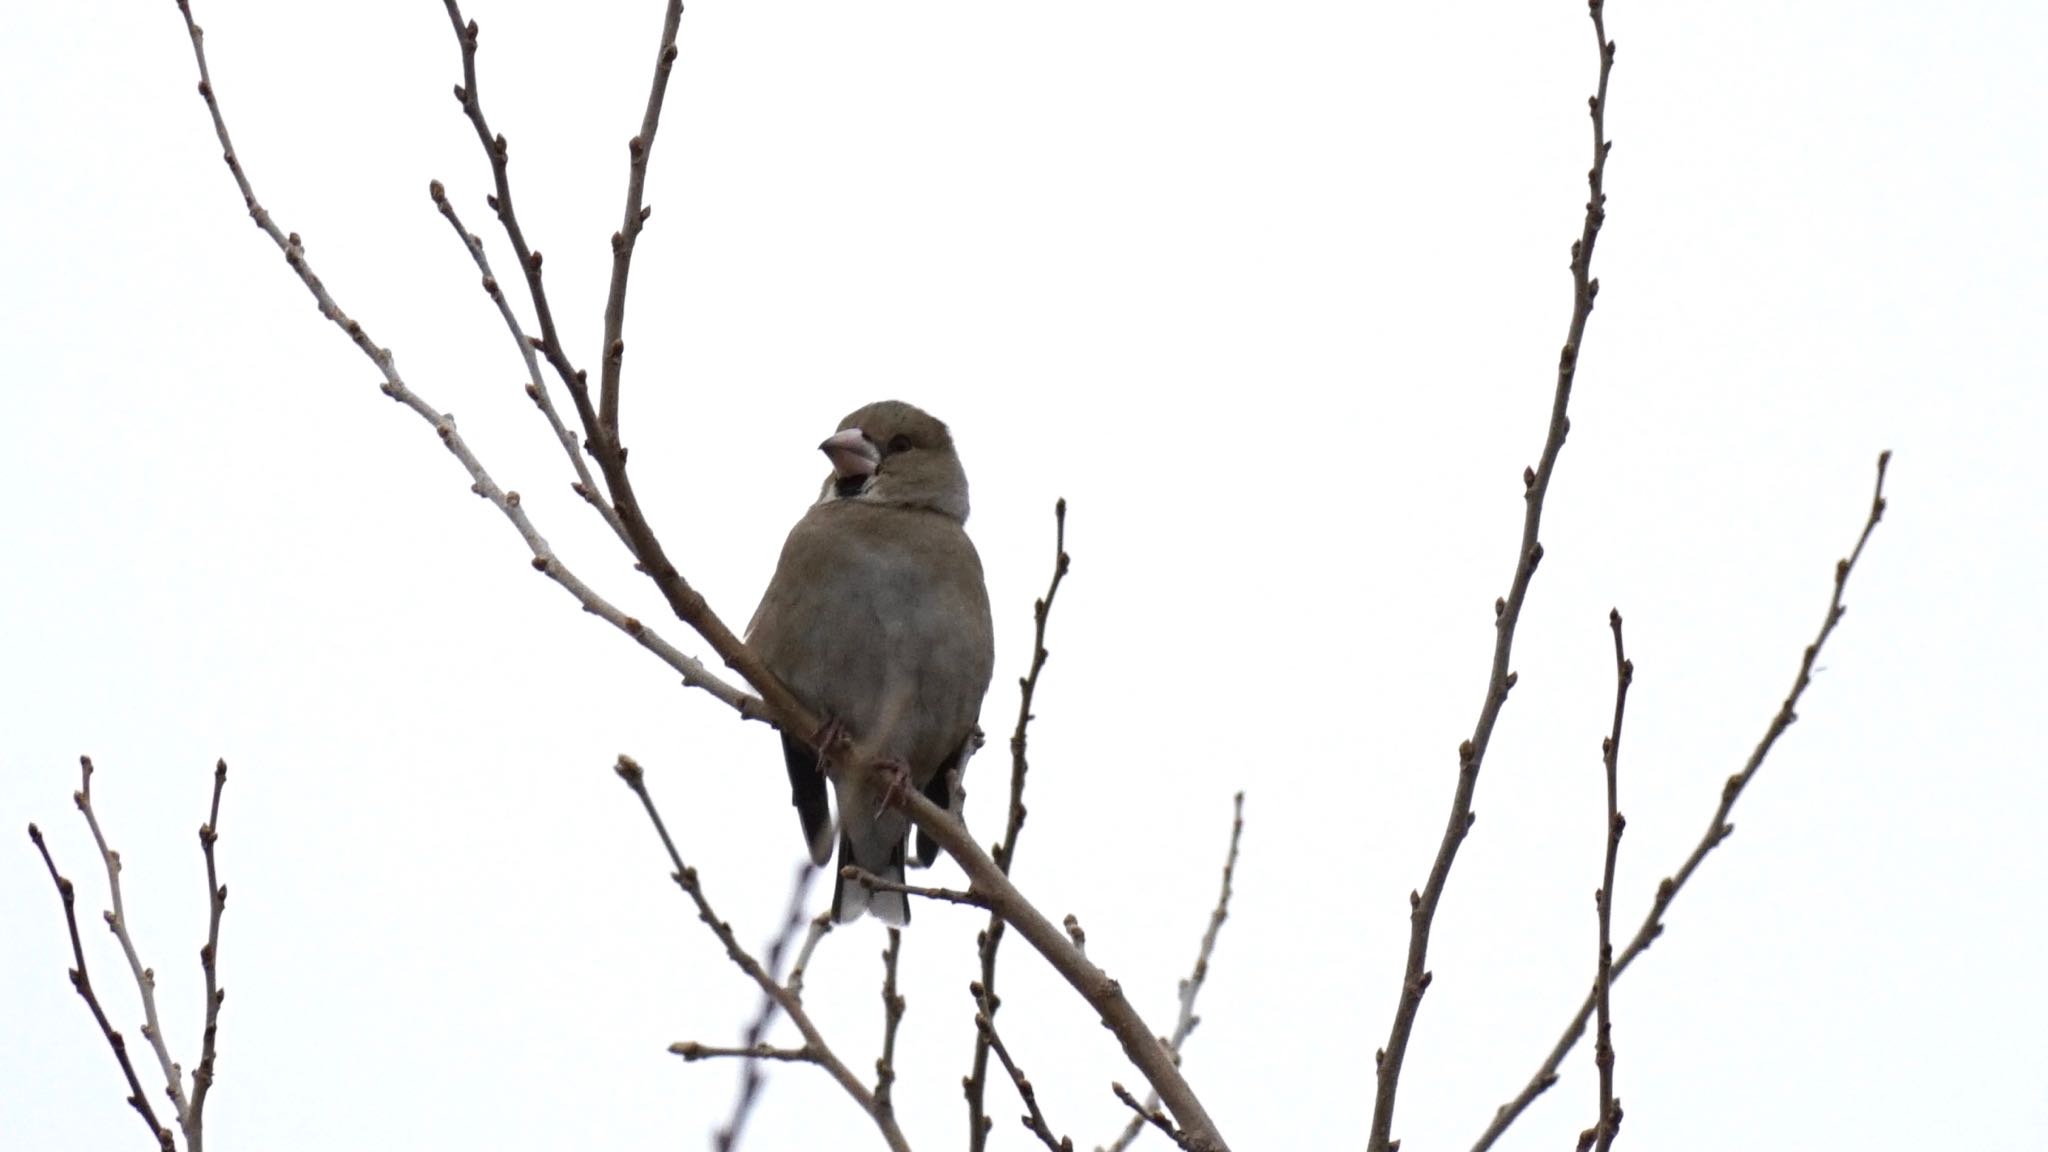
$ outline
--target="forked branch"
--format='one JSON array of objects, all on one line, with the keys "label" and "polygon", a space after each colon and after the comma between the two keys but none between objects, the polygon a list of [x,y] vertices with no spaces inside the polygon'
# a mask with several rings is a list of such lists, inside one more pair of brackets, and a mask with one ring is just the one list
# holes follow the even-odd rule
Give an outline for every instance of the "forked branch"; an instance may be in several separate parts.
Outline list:
[{"label": "forked branch", "polygon": [[[1663,915],[1710,852],[1731,835],[1734,827],[1728,818],[1735,803],[1759,771],[1776,742],[1797,718],[1797,707],[1811,680],[1812,671],[1823,647],[1846,611],[1842,600],[1849,579],[1885,509],[1884,483],[1891,452],[1885,451],[1878,456],[1875,487],[1867,517],[1851,554],[1836,563],[1831,600],[1817,636],[1804,650],[1793,685],[1740,772],[1726,779],[1719,802],[1704,835],[1675,873],[1660,882],[1650,908],[1636,934],[1615,960],[1609,980],[1618,980],[1634,960],[1663,933]],[[1537,1097],[1556,1082],[1562,1063],[1584,1032],[1588,1021],[1596,1013],[1598,989],[1590,990],[1564,1032],[1522,1091],[1500,1108],[1473,1146],[1473,1152],[1487,1152]]]}]

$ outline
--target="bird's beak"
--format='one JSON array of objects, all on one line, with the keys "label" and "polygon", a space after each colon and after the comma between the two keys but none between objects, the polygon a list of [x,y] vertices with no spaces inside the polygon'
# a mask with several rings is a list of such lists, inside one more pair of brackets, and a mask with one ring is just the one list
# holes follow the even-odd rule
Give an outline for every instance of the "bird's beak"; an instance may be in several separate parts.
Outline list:
[{"label": "bird's beak", "polygon": [[849,428],[836,433],[818,446],[829,458],[836,476],[841,480],[874,476],[879,463],[880,453],[859,428]]}]

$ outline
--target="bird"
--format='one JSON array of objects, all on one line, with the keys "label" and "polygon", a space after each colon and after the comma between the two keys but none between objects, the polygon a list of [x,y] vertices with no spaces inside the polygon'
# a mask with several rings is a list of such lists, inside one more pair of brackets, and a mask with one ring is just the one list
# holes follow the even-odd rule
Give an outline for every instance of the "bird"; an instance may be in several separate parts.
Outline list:
[{"label": "bird", "polygon": [[[858,408],[819,447],[832,465],[818,498],[791,530],[747,631],[747,646],[799,699],[826,718],[826,731],[806,735],[780,734],[792,799],[812,861],[822,866],[831,856],[828,778],[838,813],[840,870],[853,865],[893,883],[903,883],[909,820],[887,797],[902,777],[939,806],[958,812],[952,782],[980,742],[978,716],[993,673],[993,628],[982,563],[964,527],[969,511],[968,482],[947,425],[914,405],[889,399]],[[841,875],[835,886],[831,913],[842,924],[870,913],[891,926],[909,922],[909,902],[903,892],[874,890]],[[851,730],[866,763],[820,763],[820,749],[836,748],[840,729]],[[916,862],[926,867],[936,858],[937,844],[921,831]]]}]

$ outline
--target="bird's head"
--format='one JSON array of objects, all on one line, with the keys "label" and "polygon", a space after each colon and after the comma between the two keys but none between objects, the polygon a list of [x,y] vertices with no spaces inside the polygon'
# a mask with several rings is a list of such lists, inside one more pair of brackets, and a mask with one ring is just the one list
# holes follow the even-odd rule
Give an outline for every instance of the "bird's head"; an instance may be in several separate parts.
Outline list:
[{"label": "bird's head", "polygon": [[965,522],[969,509],[967,481],[946,424],[913,405],[894,400],[872,403],[846,416],[836,433],[818,446],[832,462],[833,474],[826,481],[823,499],[852,499],[885,505],[931,509]]}]

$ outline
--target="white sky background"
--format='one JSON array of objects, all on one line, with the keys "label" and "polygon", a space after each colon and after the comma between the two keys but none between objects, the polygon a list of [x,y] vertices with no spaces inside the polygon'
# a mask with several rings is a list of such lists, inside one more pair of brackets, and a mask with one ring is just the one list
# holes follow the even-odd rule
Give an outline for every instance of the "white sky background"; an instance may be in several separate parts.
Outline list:
[{"label": "white sky background", "polygon": [[[1357,1146],[1398,985],[1409,890],[1423,881],[1477,706],[1570,304],[1566,256],[1584,201],[1595,49],[1582,4],[1035,6],[717,3],[687,12],[631,294],[624,418],[640,493],[683,570],[738,627],[825,467],[813,446],[859,403],[899,395],[947,418],[963,447],[997,616],[999,669],[968,817],[995,835],[1031,608],[1049,570],[1052,501],[1069,498],[1074,572],[1056,608],[1018,877],[1050,915],[1078,914],[1101,961],[1162,1030],[1214,896],[1233,790],[1249,792],[1240,880],[1185,1067],[1238,1148]],[[38,1150],[145,1147],[108,1052],[70,986],[58,902],[20,828],[39,820],[80,891],[95,977],[134,1045],[140,1016],[99,912],[105,887],[71,800],[79,752],[96,757],[98,810],[127,861],[126,901],[181,1059],[197,1058],[204,886],[195,840],[215,756],[231,765],[219,856],[229,888],[213,1148],[697,1148],[726,1113],[737,1065],[684,1066],[669,1041],[730,1042],[756,999],[669,882],[656,840],[608,765],[634,753],[721,912],[753,943],[779,918],[799,840],[774,739],[696,693],[529,569],[522,543],[312,303],[245,215],[218,155],[175,8],[154,4],[19,5],[0,40],[0,342],[8,351],[0,612],[0,946],[0,1144]],[[1441,917],[1395,1129],[1407,1148],[1464,1148],[1537,1065],[1590,981],[1603,812],[1598,752],[1613,702],[1608,607],[1621,608],[1637,670],[1624,748],[1619,933],[1689,849],[1789,683],[1866,509],[1878,449],[1895,449],[1890,503],[1805,705],[1711,859],[1615,997],[1624,1148],[2023,1148],[2048,1142],[2042,755],[2043,359],[2048,11],[2026,4],[1616,5],[1602,282],[1507,703]],[[451,97],[459,54],[438,4],[287,5],[201,0],[216,83],[258,193],[349,309],[527,505],[570,564],[650,622],[665,614],[573,495],[505,333],[425,189],[440,177],[509,280],[483,157]],[[594,371],[609,250],[660,6],[477,5],[485,98],[575,357]],[[919,1148],[959,1145],[976,913],[924,906],[907,940],[898,1105]],[[1003,960],[1004,1030],[1058,1130],[1091,1147],[1123,1122],[1108,1080],[1138,1081],[1077,999],[1014,940]],[[828,939],[808,1001],[850,1065],[874,1060],[881,931],[870,922]],[[777,1068],[749,1148],[879,1147],[854,1107],[815,1069]],[[1595,1115],[1589,1047],[1507,1146],[1563,1148]],[[1004,1084],[995,1085],[996,1147],[1030,1146]]]}]

